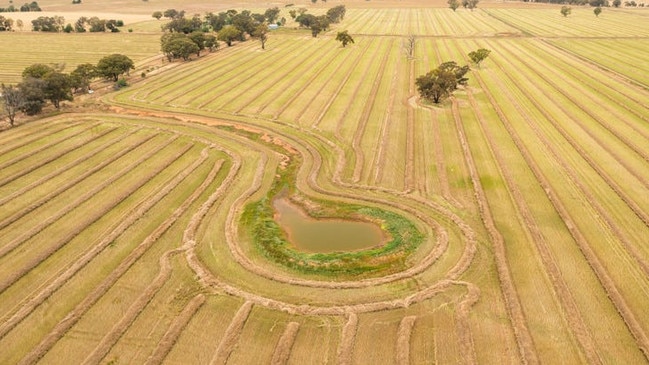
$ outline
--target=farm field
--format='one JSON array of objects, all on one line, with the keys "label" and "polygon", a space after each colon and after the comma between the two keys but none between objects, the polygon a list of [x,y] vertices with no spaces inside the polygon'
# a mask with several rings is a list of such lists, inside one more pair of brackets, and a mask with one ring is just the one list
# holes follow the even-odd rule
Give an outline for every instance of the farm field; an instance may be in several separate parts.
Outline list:
[{"label": "farm field", "polygon": [[[350,1],[344,21],[314,39],[307,30],[285,29],[271,34],[264,50],[252,39],[141,78],[135,75],[129,87],[87,103],[82,111],[72,109],[0,132],[0,349],[0,364],[266,364],[538,364],[649,364],[649,109],[647,10],[606,8],[597,19],[590,8],[575,8],[569,17],[562,17],[557,6],[481,2],[475,11],[446,9],[445,2]],[[397,269],[364,274],[344,273],[336,276],[284,267],[263,254],[241,219],[249,204],[267,198],[278,182],[284,182],[297,200],[310,205],[358,205],[395,213],[411,222],[424,238]],[[120,50],[139,61],[135,74],[163,63],[158,55],[160,34],[147,24],[132,34],[106,34],[64,61],[70,65]],[[419,100],[414,80],[446,60],[468,64],[468,53],[479,48],[491,49],[490,57],[468,73],[469,84],[439,106]],[[1,42],[38,38],[48,44],[78,47],[64,35],[17,34],[0,34]],[[10,59],[54,59],[57,46],[32,52],[18,46]],[[1,79],[19,81],[22,64],[3,60]],[[334,38],[339,30],[348,30],[356,42],[343,48]],[[407,57],[403,42],[415,35],[414,57]],[[317,13],[344,2],[331,0],[308,10]],[[89,10],[103,11],[100,3],[88,0]],[[138,4],[131,12],[146,14],[146,5]],[[197,1],[195,10],[209,6]]]}]

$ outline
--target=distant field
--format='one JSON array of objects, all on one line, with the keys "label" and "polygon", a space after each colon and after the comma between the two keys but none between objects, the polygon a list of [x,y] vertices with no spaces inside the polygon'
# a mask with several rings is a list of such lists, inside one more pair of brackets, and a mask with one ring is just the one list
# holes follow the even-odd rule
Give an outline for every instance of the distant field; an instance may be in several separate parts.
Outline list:
[{"label": "distant field", "polygon": [[[104,113],[68,113],[24,124],[0,133],[0,349],[0,363],[331,364],[519,364],[649,364],[649,214],[649,91],[646,67],[649,56],[649,31],[642,27],[649,12],[607,9],[597,19],[590,8],[577,8],[565,19],[557,6],[488,3],[473,12],[423,6],[423,2],[374,1],[353,3],[343,23],[315,39],[305,30],[286,29],[271,33],[265,51],[257,41],[242,42],[167,70],[162,69],[103,99]],[[263,198],[286,167],[298,160],[299,168],[290,184],[306,205],[318,200],[376,206],[408,218],[426,237],[406,261],[405,270],[387,275],[339,279],[285,268],[262,254],[239,220],[245,205]],[[468,74],[469,84],[439,106],[418,100],[414,79],[444,61],[468,62],[468,53],[479,48],[491,49],[490,57]],[[127,48],[141,61],[157,53],[159,34],[132,33],[113,38],[152,46]],[[343,49],[333,38],[340,29],[349,30],[356,42]],[[407,58],[402,45],[411,34],[416,37],[414,59]],[[53,34],[50,44],[68,36]],[[148,20],[140,30],[156,25]]]},{"label": "distant field", "polygon": [[30,32],[8,33],[1,32],[0,37],[0,44],[12,45],[4,50],[5,55],[0,72],[0,81],[7,84],[20,82],[22,71],[28,66],[36,63],[55,64],[65,64],[64,72],[71,72],[78,64],[85,63],[95,64],[103,57],[115,53],[119,53],[127,55],[137,64],[157,55],[160,49],[160,34],[129,33],[125,32],[113,34],[95,34],[91,33],[77,34],[51,34]]}]

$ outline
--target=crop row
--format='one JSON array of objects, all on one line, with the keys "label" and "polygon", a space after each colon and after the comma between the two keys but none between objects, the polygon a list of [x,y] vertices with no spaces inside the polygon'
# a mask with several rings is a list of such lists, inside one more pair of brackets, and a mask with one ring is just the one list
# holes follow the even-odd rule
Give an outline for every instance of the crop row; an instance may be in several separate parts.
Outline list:
[{"label": "crop row", "polygon": [[517,31],[512,27],[502,22],[496,21],[482,11],[470,11],[463,9],[454,12],[450,9],[445,8],[405,9],[384,9],[378,10],[350,9],[343,22],[339,27],[349,30],[351,34],[376,35],[397,35],[434,36],[465,36],[492,35],[500,33],[511,33]]},{"label": "crop row", "polygon": [[597,37],[645,37],[649,35],[649,30],[636,26],[647,21],[641,12],[632,14],[608,7],[599,18],[595,16],[591,8],[575,8],[569,16],[563,17],[558,8],[544,9],[482,9],[482,11],[526,34],[545,37],[576,37],[580,38]]},{"label": "crop row", "polygon": [[[583,240],[571,217],[566,214],[564,204],[570,201],[557,197],[562,195],[567,183],[563,183],[563,189],[556,189],[558,181],[562,181],[568,178],[568,186],[573,185],[584,194],[584,200],[595,206],[599,204],[608,204],[610,195],[604,196],[596,196],[589,194],[587,189],[580,181],[596,181],[591,178],[577,178],[574,172],[586,173],[590,167],[601,174],[606,174],[598,166],[602,163],[593,160],[589,165],[577,167],[577,165],[570,167],[567,166],[561,156],[567,154],[566,146],[571,146],[574,148],[572,153],[576,152],[580,155],[582,159],[589,160],[591,155],[583,151],[583,149],[578,145],[583,143],[583,137],[571,141],[565,130],[558,124],[552,121],[561,121],[570,120],[571,116],[565,117],[560,117],[552,115],[556,112],[570,113],[581,105],[577,99],[568,102],[554,101],[556,99],[557,91],[561,92],[562,86],[558,83],[552,83],[555,78],[551,77],[553,71],[545,68],[550,64],[545,61],[542,65],[538,65],[534,68],[525,69],[525,67],[532,67],[533,61],[529,60],[519,63],[514,63],[521,53],[519,51],[508,55],[503,55],[503,58],[509,60],[506,62],[499,62],[499,78],[503,80],[493,85],[494,89],[502,90],[515,88],[516,92],[509,91],[506,93],[511,98],[509,102],[516,107],[522,118],[527,121],[524,125],[529,125],[536,136],[534,143],[525,136],[531,132],[523,130],[522,125],[513,126],[507,131],[516,142],[520,151],[525,156],[527,163],[534,172],[536,179],[539,179],[549,195],[551,201],[564,221],[571,233],[576,236],[574,238],[578,243],[592,268],[597,272],[603,286],[612,291],[617,290],[611,288],[611,282],[606,273],[602,272],[598,262],[588,253],[591,247],[597,242],[602,240],[606,240],[607,234],[600,235],[599,239],[591,238],[589,247],[586,247],[584,242],[578,240]],[[542,162],[541,156],[536,153],[531,153],[528,151],[537,151],[541,147],[525,147],[525,145],[530,145],[538,143],[538,141],[545,141],[542,149],[549,149],[548,153],[557,160],[552,163],[561,165],[567,170],[563,176],[552,173],[552,178],[547,177],[546,173],[542,173],[539,166],[547,166],[547,162]],[[551,259],[544,259],[546,266],[550,268],[549,273],[556,272],[551,276],[554,277],[556,289],[564,292],[560,277],[557,273],[556,269],[551,269],[554,264]],[[630,279],[636,289],[638,285],[642,286],[642,279],[638,280],[638,275],[632,280],[627,274],[625,279],[620,278],[615,281],[617,285],[624,285]],[[626,308],[626,302],[618,297],[615,299],[621,308],[620,311],[630,316],[629,322],[632,329],[634,328],[633,318],[633,314],[629,314]],[[536,95],[536,87],[540,87],[545,83],[540,81],[540,76],[550,84],[552,89],[545,94]],[[600,148],[606,148],[615,140],[608,137],[599,141],[601,145]],[[556,132],[563,133],[563,138],[568,138],[569,143],[567,144],[558,140],[551,140],[546,138],[556,138]],[[514,75],[507,75],[506,70],[510,67],[525,71]],[[584,222],[582,227],[588,227],[586,233],[595,228],[591,219],[588,223]],[[557,103],[554,108],[550,108],[548,102],[540,103],[539,100],[552,100]],[[542,242],[543,244],[542,236],[538,235],[536,239],[539,249],[543,249]],[[642,343],[642,332],[636,329],[631,330],[640,337],[636,338]],[[508,111],[506,119],[514,118],[518,115]],[[496,101],[494,98],[491,105],[504,105],[503,101]],[[514,45],[514,43],[505,47],[501,44],[499,48],[504,51]],[[571,300],[567,299],[563,304],[570,307]],[[535,79],[522,80],[521,77],[532,77],[533,74]],[[560,155],[555,152],[553,152],[560,148],[564,151]],[[541,251],[541,256],[546,258],[551,257]],[[506,121],[504,112],[500,116],[501,120]],[[615,226],[611,226],[612,222],[609,222],[609,227],[616,227],[609,229],[620,230]],[[602,253],[598,257],[606,257],[611,255]],[[565,73],[562,73],[563,81],[567,81]],[[608,270],[613,270],[614,266],[607,265]],[[634,265],[625,259],[626,265]],[[568,92],[565,95],[569,97],[574,93]],[[637,299],[633,298],[630,303],[634,303]],[[555,127],[554,131],[548,128],[551,126]],[[598,185],[596,189],[601,189],[602,185]],[[600,214],[604,213],[605,209],[601,209]],[[508,77],[512,82],[505,81]],[[522,98],[524,94],[529,99]],[[582,109],[583,111],[590,112],[590,110]],[[585,119],[573,119],[574,120],[587,120]],[[603,156],[597,156],[598,160]],[[550,185],[556,187],[550,189]],[[565,254],[565,246],[562,246]],[[615,266],[615,268],[621,268],[621,266]],[[540,74],[534,75],[535,71]],[[520,208],[524,207],[521,202]],[[592,351],[593,345],[589,347]],[[574,206],[570,211],[575,210]],[[567,269],[560,269],[565,272]],[[618,218],[626,217],[623,215]],[[609,245],[599,247],[608,247]],[[488,83],[488,87],[492,87]],[[619,169],[616,174],[619,174]],[[631,147],[627,145],[626,148]]]},{"label": "crop row", "polygon": [[[205,159],[208,155],[203,152],[203,157],[193,162],[175,176],[171,175],[167,178],[166,186],[163,179],[159,183],[163,183],[162,188],[155,190],[150,190],[153,186],[145,188],[146,184],[150,184],[151,181],[156,181],[168,174],[172,171],[165,172],[166,166],[171,166],[175,160],[186,154],[191,145],[185,144],[185,148],[177,148],[175,152],[170,154],[166,152],[162,153],[157,153],[161,156],[170,156],[171,160],[167,157],[162,159],[158,158],[159,162],[163,162],[162,165],[155,163],[151,160],[147,163],[150,173],[139,173],[139,182],[136,186],[136,190],[151,191],[144,195],[134,190],[128,191],[123,189],[112,181],[119,178],[122,174],[118,172],[114,172],[112,179],[106,179],[104,183],[100,184],[97,188],[102,189],[109,185],[114,189],[127,192],[123,195],[113,192],[114,199],[109,198],[107,208],[102,210],[99,217],[109,217],[118,218],[121,223],[113,226],[114,230],[101,238],[100,242],[93,242],[85,248],[85,252],[75,259],[72,255],[72,263],[62,275],[56,275],[48,279],[46,272],[51,272],[51,264],[40,265],[44,262],[49,261],[58,254],[58,251],[69,251],[68,247],[74,242],[78,242],[82,236],[87,236],[86,230],[88,233],[97,229],[85,224],[83,220],[77,222],[80,231],[71,235],[67,235],[61,240],[57,237],[52,237],[54,241],[59,241],[63,242],[64,246],[53,243],[48,243],[46,250],[36,254],[32,253],[31,258],[37,258],[38,263],[29,266],[36,268],[40,271],[40,280],[44,280],[47,284],[23,299],[22,304],[15,306],[13,310],[5,311],[10,308],[5,306],[10,303],[16,303],[15,300],[21,297],[15,295],[20,292],[27,293],[22,285],[12,286],[4,292],[5,295],[12,294],[11,300],[4,302],[3,319],[1,324],[2,332],[2,341],[13,341],[16,333],[26,325],[33,322],[34,318],[38,318],[40,312],[44,309],[41,305],[47,298],[59,296],[58,292],[68,287],[67,281],[71,281],[79,280],[82,270],[87,270],[86,265],[94,266],[97,258],[105,254],[106,248],[134,224],[142,219],[148,211],[173,191],[178,185],[189,177],[195,175],[194,171],[198,167],[204,164]],[[194,200],[198,198],[205,189],[213,180],[219,170],[220,165],[216,165],[210,181],[201,188],[194,191],[193,198],[187,201],[183,204],[184,208],[174,213],[168,221],[164,223],[152,237],[160,236],[179,218],[183,211],[187,209]],[[45,347],[39,347],[41,350],[34,349],[33,356],[39,357],[43,356],[44,352],[62,337],[67,329],[62,332],[56,330],[54,336],[44,341]],[[157,239],[153,238],[144,242],[138,250],[139,254],[134,253],[133,257],[121,272],[124,273]],[[113,214],[113,211],[122,210],[111,202],[118,202],[121,206],[125,202],[130,200],[129,204],[135,204],[133,209],[129,215],[118,214],[118,215]],[[149,149],[149,153],[140,154],[140,160],[145,159],[149,159],[168,144],[157,138],[157,144],[158,148]],[[96,140],[90,142],[90,146],[96,146],[100,149],[106,148],[106,143],[101,144]],[[142,167],[146,165],[136,163],[136,165],[131,164],[128,170],[133,170],[133,166],[138,166]],[[11,352],[4,355],[7,356],[16,356],[21,352]],[[69,328],[72,322],[66,320],[62,322]],[[6,273],[15,276],[19,271]],[[95,195],[94,190],[85,195]],[[16,195],[10,202],[19,197],[21,195]],[[80,205],[76,203],[72,200],[71,205]],[[139,145],[144,141],[140,140],[135,146]],[[60,302],[60,305],[66,306],[65,302]],[[116,278],[119,278],[119,274],[115,271]],[[51,162],[55,164],[59,161],[55,160]],[[133,199],[136,195],[140,195],[137,199]],[[175,147],[181,147],[183,144],[179,144]],[[176,168],[183,166],[176,164]],[[182,192],[178,190],[175,195]],[[88,278],[96,276],[95,273]],[[29,364],[31,360],[25,359]],[[40,330],[46,330],[45,326]],[[187,158],[182,157],[185,162]],[[95,219],[96,223],[101,221]],[[161,208],[156,208],[159,212]],[[31,341],[39,337],[34,337]],[[112,160],[120,159],[117,157]],[[105,167],[110,164],[104,164]],[[133,130],[137,131],[137,127]],[[173,142],[172,138],[169,142]],[[49,248],[54,248],[55,251]],[[133,148],[127,150],[131,151]],[[79,240],[75,237],[78,236]]]}]

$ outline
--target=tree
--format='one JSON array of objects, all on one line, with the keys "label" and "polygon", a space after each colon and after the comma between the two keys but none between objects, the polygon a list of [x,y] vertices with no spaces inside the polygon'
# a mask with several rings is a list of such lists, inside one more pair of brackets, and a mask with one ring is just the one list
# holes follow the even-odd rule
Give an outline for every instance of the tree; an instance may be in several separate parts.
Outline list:
[{"label": "tree", "polygon": [[614,0],[612,3],[612,5],[616,8],[620,7],[621,3],[621,0]]},{"label": "tree", "polygon": [[280,13],[280,9],[277,7],[273,7],[275,8],[270,8],[265,11],[264,16],[266,20],[269,24],[275,23]]},{"label": "tree", "polygon": [[199,54],[200,50],[199,46],[194,41],[184,34],[180,33],[170,33],[163,36],[161,41],[162,45],[161,49],[168,59],[170,61],[177,58],[181,58],[184,60],[189,60],[190,56],[195,53]]},{"label": "tree", "polygon": [[322,16],[315,17],[315,21],[310,25],[311,32],[313,37],[317,37],[317,35],[323,31],[327,30],[329,27],[330,22],[326,15],[322,15]]},{"label": "tree", "polygon": [[164,11],[163,15],[165,18],[174,19],[184,17],[184,11],[178,11],[175,9],[166,9],[168,10]]},{"label": "tree", "polygon": [[233,41],[234,41],[241,38],[242,32],[238,29],[231,25],[226,25],[228,26],[223,27],[219,33],[218,31],[217,39],[226,43],[228,45],[226,46],[231,46]]},{"label": "tree", "polygon": [[14,22],[13,19],[9,18],[5,18],[5,17],[0,15],[0,31],[11,31]]},{"label": "tree", "polygon": [[218,14],[208,13],[205,16],[205,22],[211,27],[213,31],[218,32],[230,21],[228,13],[222,12]]},{"label": "tree", "polygon": [[1,86],[1,97],[2,105],[7,115],[9,120],[10,126],[14,126],[15,117],[17,113],[22,107],[24,102],[24,98],[20,90],[12,85],[8,86],[8,87],[3,84]]},{"label": "tree", "polygon": [[344,17],[346,12],[346,9],[344,5],[340,5],[335,7],[328,10],[326,14],[327,17],[331,23],[338,23],[343,20]]},{"label": "tree", "polygon": [[465,85],[468,80],[464,76],[469,70],[469,66],[458,66],[455,62],[451,61],[443,63],[437,68],[417,78],[416,83],[419,92],[422,98],[432,101],[437,104],[442,100],[449,96],[456,90],[458,85]]},{"label": "tree", "polygon": [[56,109],[60,109],[60,102],[65,100],[72,101],[73,97],[71,91],[72,87],[72,83],[69,75],[59,72],[53,72],[46,75],[43,79],[45,82],[43,90],[44,96],[45,98],[50,100]]},{"label": "tree", "polygon": [[449,5],[449,9],[450,8],[454,11],[456,11],[458,7],[459,9],[460,4],[459,0],[448,0],[447,4]]},{"label": "tree", "polygon": [[128,57],[124,55],[118,54],[113,54],[108,56],[103,57],[98,63],[96,69],[98,75],[103,77],[107,79],[111,79],[116,82],[118,81],[120,75],[124,74],[124,73],[128,74],[129,70],[134,69],[134,64],[132,60]]},{"label": "tree", "polygon": [[62,31],[64,22],[64,18],[61,16],[54,16],[50,17],[46,16],[41,16],[31,21],[33,31],[50,32],[58,32]]},{"label": "tree", "polygon": [[86,93],[90,87],[90,83],[97,75],[96,66],[85,62],[85,64],[78,65],[70,74],[71,80],[71,87],[75,89],[75,91]]},{"label": "tree", "polygon": [[491,51],[487,49],[482,48],[478,49],[478,50],[470,52],[468,55],[471,60],[475,65],[479,67],[480,63],[489,56],[489,55]]},{"label": "tree", "polygon": [[268,34],[269,30],[267,23],[263,22],[258,25],[255,29],[252,35],[253,38],[255,38],[259,39],[261,43],[262,49],[265,49],[265,44],[268,38]]},{"label": "tree", "polygon": [[75,23],[74,27],[76,32],[82,33],[87,31],[85,27],[88,22],[88,19],[85,17],[80,17]]},{"label": "tree", "polygon": [[162,18],[163,14],[161,11],[156,11],[152,13],[152,17],[158,20],[160,20]]},{"label": "tree", "polygon": [[22,73],[22,78],[29,78],[29,77],[37,79],[43,79],[46,75],[50,73],[55,72],[55,69],[51,66],[43,64],[37,63],[38,64],[33,64],[25,68]]},{"label": "tree", "polygon": [[404,42],[404,49],[407,56],[410,59],[414,58],[414,54],[416,42],[416,38],[414,34],[410,34]]},{"label": "tree", "polygon": [[23,97],[23,102],[20,109],[22,111],[28,115],[34,115],[40,113],[45,103],[45,96],[43,91],[45,87],[45,82],[44,80],[31,77],[26,77],[18,86],[18,88]]},{"label": "tree", "polygon": [[252,36],[256,28],[257,24],[252,16],[251,12],[249,10],[245,10],[240,13],[236,14],[231,17],[231,24],[240,31],[239,41],[244,41],[246,33]]},{"label": "tree", "polygon": [[90,18],[87,21],[90,27],[89,31],[92,32],[105,32],[106,30],[106,20],[99,18],[95,16]]},{"label": "tree", "polygon": [[211,52],[219,48],[219,44],[215,36],[210,34],[206,34],[208,35],[205,35],[205,48],[209,50]]},{"label": "tree", "polygon": [[473,10],[473,9],[477,8],[477,4],[479,3],[479,0],[464,0],[463,4],[465,8],[470,9],[472,12]]},{"label": "tree", "polygon": [[566,6],[562,6],[561,10],[560,11],[563,16],[566,17],[571,13],[571,7]]},{"label": "tree", "polygon": [[597,18],[602,11],[601,7],[597,6],[599,7],[597,7],[594,9],[594,13],[596,16]]},{"label": "tree", "polygon": [[20,19],[17,19],[16,22],[16,26],[20,29],[18,30],[22,31],[24,26],[24,22]]},{"label": "tree", "polygon": [[200,51],[201,51],[206,48],[205,47],[205,33],[204,33],[200,31],[194,31],[186,37],[196,45],[198,49],[196,52],[197,56],[200,57]]},{"label": "tree", "polygon": [[336,41],[340,41],[342,43],[343,49],[347,44],[351,43],[355,43],[354,40],[351,35],[349,35],[347,30],[340,32],[338,32],[336,37]]}]

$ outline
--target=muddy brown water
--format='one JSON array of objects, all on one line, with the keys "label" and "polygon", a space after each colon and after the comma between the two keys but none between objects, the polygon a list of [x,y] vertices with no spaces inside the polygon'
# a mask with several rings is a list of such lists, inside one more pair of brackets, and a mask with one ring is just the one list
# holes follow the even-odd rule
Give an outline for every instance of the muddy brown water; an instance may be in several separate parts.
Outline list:
[{"label": "muddy brown water", "polygon": [[273,204],[275,211],[275,219],[288,236],[288,240],[297,250],[312,253],[327,253],[345,251],[356,251],[376,247],[385,243],[386,236],[379,226],[373,223],[338,219],[318,219],[310,217],[299,207],[291,202],[285,197],[274,199]]}]

